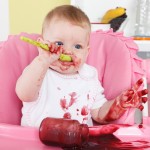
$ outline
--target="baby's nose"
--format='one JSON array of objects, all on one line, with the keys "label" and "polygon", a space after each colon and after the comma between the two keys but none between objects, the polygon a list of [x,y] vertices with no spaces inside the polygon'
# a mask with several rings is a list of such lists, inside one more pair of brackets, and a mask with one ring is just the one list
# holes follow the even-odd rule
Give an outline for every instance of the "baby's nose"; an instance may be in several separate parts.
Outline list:
[{"label": "baby's nose", "polygon": [[63,47],[63,52],[67,54],[71,52],[71,48],[69,47],[65,47],[67,46]]}]

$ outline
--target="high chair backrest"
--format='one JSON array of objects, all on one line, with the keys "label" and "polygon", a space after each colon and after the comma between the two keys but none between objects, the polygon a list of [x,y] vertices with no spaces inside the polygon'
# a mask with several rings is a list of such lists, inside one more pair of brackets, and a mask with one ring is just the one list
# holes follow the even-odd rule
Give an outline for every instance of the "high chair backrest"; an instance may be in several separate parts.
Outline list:
[{"label": "high chair backrest", "polygon": [[134,42],[132,38],[123,36],[123,33],[113,32],[112,30],[106,31],[105,31],[100,30],[96,31],[91,34],[90,45],[90,51],[89,56],[87,60],[87,63],[92,65],[96,67],[98,71],[99,79],[101,82],[105,90],[105,94],[107,99],[112,99],[114,98],[123,91],[131,87],[140,78],[145,75],[145,73],[142,64],[143,66],[143,60],[137,56],[138,47],[137,46]]},{"label": "high chair backrest", "polygon": [[[136,52],[138,48],[136,46],[131,38],[127,38],[122,35],[122,33],[113,33],[112,30],[106,31],[98,30],[100,31],[92,32],[90,42],[90,52],[88,58],[87,63],[95,66],[98,70],[99,75],[99,79],[101,82],[105,90],[105,95],[108,100],[110,100],[114,98],[124,90],[131,87],[135,82],[138,79],[143,76],[144,73],[141,66],[142,60],[136,56]],[[33,59],[38,53],[37,48],[25,42],[20,40],[20,36],[25,36],[36,40],[39,35],[33,34],[22,33],[18,35],[9,35],[8,40],[0,43],[0,123],[20,124],[21,112],[22,103],[18,98],[15,92],[15,87],[16,81],[21,74],[23,70]],[[127,117],[128,111],[124,116],[117,121],[117,123],[121,123],[125,121],[125,117],[127,122],[133,122],[133,114]]]},{"label": "high chair backrest", "polygon": [[0,123],[20,124],[21,112],[22,103],[21,102],[18,98],[15,92],[15,86],[17,78],[20,76],[23,70],[33,59],[38,53],[37,54],[37,49],[36,47],[29,44],[20,40],[20,36],[26,36],[35,39],[40,35],[32,34],[22,33],[19,35],[11,35],[9,36],[7,41],[1,42],[0,43]]},{"label": "high chair backrest", "polygon": [[[112,30],[106,31],[98,30],[100,31],[96,31],[91,34],[90,47],[91,48],[89,56],[87,62],[92,65],[96,67],[98,71],[99,79],[101,81],[102,85],[104,88],[104,93],[107,99],[111,100],[118,96],[122,92],[127,89],[131,88],[139,78],[141,78],[146,75],[144,69],[143,64],[143,60],[137,56],[138,47],[137,46],[131,37],[127,37],[123,36],[123,33],[113,32]],[[134,124],[134,121],[135,109],[129,109],[121,118],[111,123],[125,123]]]}]

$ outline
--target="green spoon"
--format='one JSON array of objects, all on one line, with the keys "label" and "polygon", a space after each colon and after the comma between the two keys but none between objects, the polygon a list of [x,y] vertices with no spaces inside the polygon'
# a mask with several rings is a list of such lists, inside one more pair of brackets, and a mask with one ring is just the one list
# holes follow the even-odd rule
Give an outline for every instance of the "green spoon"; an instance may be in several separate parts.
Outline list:
[{"label": "green spoon", "polygon": [[[23,36],[21,36],[20,39],[24,41],[29,43],[38,47],[40,47],[45,50],[49,51],[49,48],[47,44],[44,44],[31,39]],[[61,54],[60,56],[60,60],[63,61],[71,62],[72,60],[72,59],[69,55]]]}]

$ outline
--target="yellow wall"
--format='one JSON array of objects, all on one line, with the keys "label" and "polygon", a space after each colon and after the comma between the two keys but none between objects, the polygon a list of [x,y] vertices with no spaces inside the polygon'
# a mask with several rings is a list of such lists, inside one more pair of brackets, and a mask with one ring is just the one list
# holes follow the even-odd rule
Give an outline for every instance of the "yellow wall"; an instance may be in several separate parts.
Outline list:
[{"label": "yellow wall", "polygon": [[10,34],[17,34],[21,32],[36,33],[41,33],[41,28],[43,20],[48,11],[55,7],[56,6],[64,4],[70,4],[70,0],[9,0],[10,20]]}]

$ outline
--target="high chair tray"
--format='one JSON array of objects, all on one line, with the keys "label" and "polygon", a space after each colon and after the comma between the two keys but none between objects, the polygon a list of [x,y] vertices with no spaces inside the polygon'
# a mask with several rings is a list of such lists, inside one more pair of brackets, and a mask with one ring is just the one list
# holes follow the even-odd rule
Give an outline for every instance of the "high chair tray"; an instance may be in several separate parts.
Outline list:
[{"label": "high chair tray", "polygon": [[61,148],[60,147],[56,147],[48,146],[45,145],[40,141],[38,133],[38,129],[33,128],[29,127],[23,127],[15,125],[4,124],[0,123],[0,150],[61,150]]},{"label": "high chair tray", "polygon": [[[149,149],[150,149],[150,118],[146,117],[143,120],[143,126],[133,125],[135,126],[130,126],[126,127],[122,126],[110,136],[110,135],[99,136],[90,138],[88,143],[85,148],[86,149],[82,148],[82,150],[99,149],[113,149],[118,150],[125,147],[126,149],[140,148],[144,148],[144,150]],[[39,138],[39,133],[38,129],[30,127],[23,127],[15,125],[3,124],[5,123],[0,123],[0,150],[61,150],[63,149],[59,147],[47,146],[42,143]]]}]

